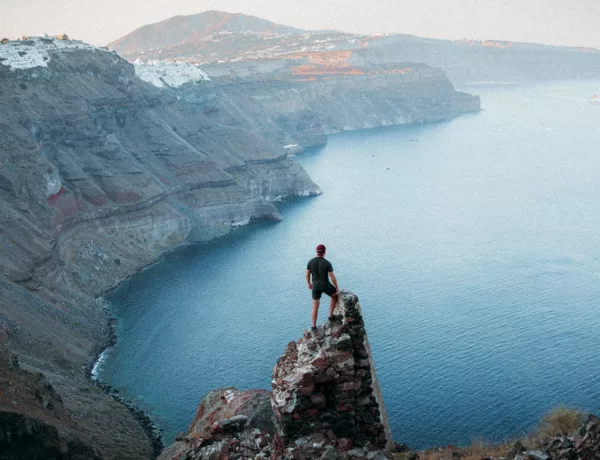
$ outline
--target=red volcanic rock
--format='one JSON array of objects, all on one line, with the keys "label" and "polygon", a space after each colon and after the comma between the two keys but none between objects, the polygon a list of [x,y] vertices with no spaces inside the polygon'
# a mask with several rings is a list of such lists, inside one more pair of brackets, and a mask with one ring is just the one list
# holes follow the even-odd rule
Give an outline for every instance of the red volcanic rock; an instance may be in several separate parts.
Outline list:
[{"label": "red volcanic rock", "polygon": [[339,450],[345,451],[349,451],[352,447],[352,442],[351,440],[346,438],[343,438],[338,441],[338,446]]},{"label": "red volcanic rock", "polygon": [[214,422],[210,430],[211,434],[220,434],[224,432],[223,428],[222,427],[218,422]]},{"label": "red volcanic rock", "polygon": [[58,192],[49,196],[48,196],[47,200],[50,205],[54,205],[59,198],[66,190],[62,185]]},{"label": "red volcanic rock", "polygon": [[188,432],[204,435],[210,431],[216,422],[242,415],[248,417],[248,428],[257,428],[267,432],[273,432],[272,415],[269,405],[269,392],[264,390],[250,390],[242,392],[232,387],[228,387],[210,391],[203,399],[197,410],[196,416]]},{"label": "red volcanic rock", "polygon": [[270,404],[268,391],[262,390],[249,390],[243,392],[231,387],[214,390],[208,393],[202,400],[198,408],[196,416],[187,434],[179,437],[177,441],[166,449],[159,458],[164,459],[172,459],[195,458],[200,459],[267,458],[270,454],[270,440],[274,431],[272,419],[273,414]]}]

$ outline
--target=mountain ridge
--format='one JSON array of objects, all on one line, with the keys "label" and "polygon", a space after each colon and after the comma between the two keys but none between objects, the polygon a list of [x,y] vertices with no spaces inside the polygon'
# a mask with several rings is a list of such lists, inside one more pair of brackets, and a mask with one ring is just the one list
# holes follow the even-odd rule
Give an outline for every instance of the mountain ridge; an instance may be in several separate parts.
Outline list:
[{"label": "mountain ridge", "polygon": [[[233,14],[214,10],[194,16],[181,16],[150,25],[143,31],[134,31],[108,45],[130,62],[138,60],[184,61],[191,64],[216,66],[214,75],[234,76],[253,72],[253,67],[284,66],[300,57],[317,60],[326,53],[348,53],[353,65],[386,65],[407,62],[423,63],[444,70],[451,81],[457,83],[522,82],[566,79],[594,79],[600,72],[600,51],[593,48],[556,46],[543,44],[514,42],[502,40],[447,40],[421,37],[407,34],[362,34],[337,31],[311,31],[291,28],[241,13]],[[229,27],[237,22],[252,24],[253,28]],[[200,27],[194,25],[193,18],[202,18]]]},{"label": "mountain ridge", "polygon": [[[238,13],[230,13],[218,10],[207,10],[209,11],[191,15],[177,15],[158,22],[141,26],[128,34],[108,44],[108,48],[124,50],[131,48],[141,39],[136,36],[140,35],[150,41],[145,46],[172,46],[180,43],[189,31],[188,39],[198,40],[210,35],[228,31],[243,32],[247,31],[257,33],[276,32],[290,34],[300,34],[306,31],[289,26],[281,25],[255,16]],[[166,34],[171,34],[175,32],[184,32],[182,33],[165,37]],[[183,27],[183,31],[176,31],[175,27]],[[167,40],[161,44],[157,45],[157,40]]]}]

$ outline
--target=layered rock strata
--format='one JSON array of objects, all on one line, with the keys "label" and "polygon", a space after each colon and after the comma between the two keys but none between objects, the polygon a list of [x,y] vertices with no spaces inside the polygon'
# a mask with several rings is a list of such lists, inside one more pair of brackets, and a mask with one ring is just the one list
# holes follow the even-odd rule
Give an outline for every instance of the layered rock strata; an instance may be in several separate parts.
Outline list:
[{"label": "layered rock strata", "polygon": [[[172,90],[181,99],[211,114],[223,123],[233,126],[243,126],[250,130],[258,131],[280,146],[287,147],[287,152],[296,153],[325,143],[328,135],[345,131],[365,129],[378,127],[443,121],[451,119],[463,114],[480,110],[480,97],[456,91],[442,71],[422,64],[405,63],[392,66],[382,66],[357,69],[358,73],[344,72],[335,67],[313,67],[301,70],[307,74],[297,75],[288,67],[280,72],[232,78],[228,76],[214,77],[211,82],[189,83]],[[234,65],[229,71],[237,76]],[[239,115],[253,113],[252,117]]]},{"label": "layered rock strata", "polygon": [[[0,401],[0,411],[40,418],[44,414],[57,431],[61,445],[80,441],[105,458],[151,458],[152,446],[139,425],[126,408],[90,384],[85,373],[110,337],[109,314],[102,302],[94,298],[178,246],[219,237],[255,218],[280,219],[273,201],[291,196],[305,196],[321,193],[300,166],[288,158],[284,150],[259,134],[224,124],[198,108],[177,100],[176,95],[156,88],[136,78],[133,66],[110,52],[88,46],[58,46],[53,39],[34,39],[0,47],[0,316],[0,350],[18,357],[23,371],[45,374],[63,402],[67,418],[55,418],[46,406],[34,411],[36,397],[23,391],[23,402]],[[0,374],[0,389],[11,382],[10,374]]]},{"label": "layered rock strata", "polygon": [[276,448],[281,454],[289,445],[295,445],[298,439],[320,435],[326,438],[338,438],[344,445],[361,447],[368,445],[381,449],[392,446],[392,438],[380,388],[377,379],[358,299],[355,295],[349,292],[342,292],[339,297],[335,319],[313,332],[307,332],[303,338],[289,344],[284,354],[278,361],[273,372],[271,401],[274,410],[277,430]]}]

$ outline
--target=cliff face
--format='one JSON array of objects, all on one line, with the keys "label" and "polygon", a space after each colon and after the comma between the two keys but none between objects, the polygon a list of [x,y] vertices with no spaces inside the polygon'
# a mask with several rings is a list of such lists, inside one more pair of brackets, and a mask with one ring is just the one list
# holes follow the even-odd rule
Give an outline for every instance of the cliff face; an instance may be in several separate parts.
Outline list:
[{"label": "cliff face", "polygon": [[[268,202],[279,197],[320,193],[300,167],[289,160],[281,149],[252,133],[221,124],[195,107],[179,103],[172,95],[145,85],[134,76],[133,67],[109,52],[94,50],[56,53],[45,68],[18,70],[0,66],[2,82],[0,126],[4,134],[0,145],[3,155],[0,173],[6,218],[13,225],[4,235],[14,244],[1,247],[3,267],[11,280],[24,282],[36,275],[60,284],[69,278],[87,293],[97,294],[156,257],[160,253],[185,241],[209,239],[227,232],[231,227],[257,217],[277,218],[276,209]],[[120,263],[106,259],[120,253]],[[40,266],[39,259],[48,259]]]},{"label": "cliff face", "polygon": [[[63,399],[67,413],[77,422],[70,429],[60,418],[54,422],[61,436],[93,443],[105,458],[148,458],[152,452],[147,438],[127,409],[89,385],[82,370],[106,343],[109,335],[107,311],[94,297],[155,260],[166,251],[186,243],[209,240],[255,218],[279,219],[273,200],[289,196],[321,193],[300,166],[288,159],[283,149],[257,134],[222,124],[195,107],[179,102],[173,94],[161,91],[137,79],[132,65],[112,53],[85,45],[61,47],[54,41],[36,39],[29,42],[9,43],[0,47],[0,225],[0,329],[5,332],[0,348],[19,357],[24,372],[43,372],[51,376],[52,383]],[[1,404],[0,410],[37,416],[26,404]],[[2,386],[11,380],[8,374],[2,378]]]},{"label": "cliff face", "polygon": [[355,458],[384,459],[395,445],[392,439],[381,391],[379,387],[358,299],[352,292],[343,291],[339,297],[335,320],[304,334],[303,338],[289,344],[273,370],[272,393],[253,389],[242,393],[234,388],[222,388],[211,392],[203,398],[189,431],[161,454],[160,459],[263,458],[294,459],[346,459]]},{"label": "cliff face", "polygon": [[[224,76],[216,77],[210,82],[183,85],[175,90],[178,98],[196,106],[230,126],[243,126],[247,129],[260,132],[266,137],[293,153],[325,143],[328,135],[344,131],[396,125],[431,122],[451,119],[462,114],[481,110],[479,97],[457,92],[442,71],[420,64],[406,64],[400,67],[348,68],[343,61],[337,65],[301,65],[302,59],[297,66],[280,72],[246,75],[234,78]],[[231,66],[227,75],[236,74],[236,66]]]}]

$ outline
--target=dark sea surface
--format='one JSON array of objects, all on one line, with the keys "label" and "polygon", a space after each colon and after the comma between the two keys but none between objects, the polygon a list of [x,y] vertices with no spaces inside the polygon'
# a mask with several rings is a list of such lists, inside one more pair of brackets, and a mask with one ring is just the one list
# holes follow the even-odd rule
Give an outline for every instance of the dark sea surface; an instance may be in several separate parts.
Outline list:
[{"label": "dark sea surface", "polygon": [[[562,403],[600,414],[600,104],[589,102],[593,93],[600,93],[600,81],[504,87],[470,87],[465,90],[481,95],[483,111],[445,123],[347,133],[331,137],[327,147],[297,158],[324,192],[322,196],[282,204],[283,223],[256,223],[212,244],[179,249],[109,294],[117,320],[118,344],[104,355],[96,370],[100,378],[147,410],[164,433],[166,445],[190,425],[202,396],[211,389],[232,384],[240,389],[269,388],[272,368],[289,341],[297,339],[310,324],[310,296],[303,274],[317,244],[325,243],[341,287],[353,290],[360,299],[395,440],[416,448],[446,444],[465,444],[476,438],[495,441],[518,436],[534,428],[542,414]],[[319,321],[326,321],[327,301],[322,304]]]}]

